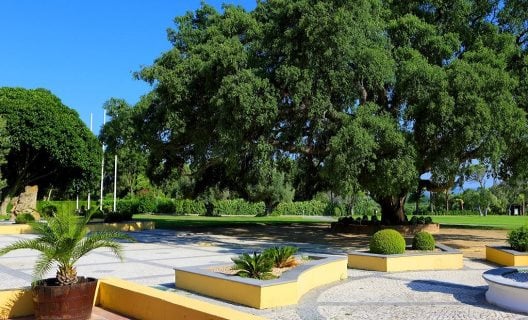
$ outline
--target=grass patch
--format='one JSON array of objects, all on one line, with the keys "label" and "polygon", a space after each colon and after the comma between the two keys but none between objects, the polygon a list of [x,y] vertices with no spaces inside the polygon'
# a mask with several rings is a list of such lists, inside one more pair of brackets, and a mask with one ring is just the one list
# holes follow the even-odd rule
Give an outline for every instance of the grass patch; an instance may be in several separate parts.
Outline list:
[{"label": "grass patch", "polygon": [[307,217],[301,216],[268,216],[264,217],[244,216],[229,216],[215,217],[191,215],[180,216],[170,215],[159,215],[135,214],[132,219],[139,221],[155,221],[156,228],[165,229],[177,229],[189,227],[226,227],[258,225],[269,225],[292,224],[297,223],[306,224],[329,223],[335,220],[329,220],[328,217],[311,216]]},{"label": "grass patch", "polygon": [[528,224],[528,216],[518,216],[491,215],[487,216],[432,216],[433,222],[440,223],[441,227],[465,228],[484,229],[506,229],[510,230]]},{"label": "grass patch", "polygon": [[[268,216],[264,217],[244,216],[229,216],[215,217],[192,215],[179,216],[173,215],[161,215],[135,214],[132,219],[140,221],[155,221],[156,228],[165,229],[178,229],[192,227],[229,227],[259,225],[303,224],[310,224],[329,223],[335,220],[334,218],[318,216]],[[504,229],[511,230],[523,225],[528,225],[528,216],[507,216],[492,215],[488,216],[431,216],[434,223],[440,223],[442,227],[479,229]],[[409,219],[413,216],[409,215]]]}]

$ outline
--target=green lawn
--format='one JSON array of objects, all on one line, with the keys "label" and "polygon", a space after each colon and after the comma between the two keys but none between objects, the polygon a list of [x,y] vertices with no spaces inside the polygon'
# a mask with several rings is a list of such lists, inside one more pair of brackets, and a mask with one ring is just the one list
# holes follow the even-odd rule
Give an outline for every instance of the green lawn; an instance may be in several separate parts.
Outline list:
[{"label": "green lawn", "polygon": [[[266,217],[238,216],[209,217],[192,215],[187,216],[134,214],[134,220],[144,221],[149,220],[155,221],[157,228],[174,229],[189,227],[229,227],[243,225],[265,225],[300,223],[310,224],[317,223],[329,223],[335,219],[331,217],[309,216],[270,216]],[[476,216],[431,216],[434,222],[439,223],[445,227],[475,228],[478,229],[513,229],[528,224],[528,216],[501,216],[491,215],[486,217]]]},{"label": "green lawn", "polygon": [[443,226],[448,227],[464,227],[471,228],[494,229],[513,229],[528,224],[528,216],[505,216],[491,215],[489,216],[431,216],[434,222],[439,223]]},{"label": "green lawn", "polygon": [[146,221],[148,220],[156,222],[156,228],[170,229],[174,229],[186,227],[226,227],[244,225],[259,225],[266,224],[270,225],[279,224],[306,223],[304,224],[317,223],[328,223],[335,220],[331,217],[309,216],[271,216],[265,217],[243,216],[226,216],[220,217],[192,216],[158,215],[138,214],[133,216],[133,220]]}]

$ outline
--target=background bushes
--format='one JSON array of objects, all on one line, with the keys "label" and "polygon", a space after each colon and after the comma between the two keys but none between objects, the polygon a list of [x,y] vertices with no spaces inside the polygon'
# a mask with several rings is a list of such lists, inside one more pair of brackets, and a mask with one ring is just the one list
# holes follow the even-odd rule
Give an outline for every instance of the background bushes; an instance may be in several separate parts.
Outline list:
[{"label": "background bushes", "polygon": [[262,202],[253,203],[245,201],[244,199],[234,199],[232,200],[217,200],[212,203],[213,208],[212,211],[213,215],[249,215],[254,216],[263,214],[265,211],[265,204]]}]

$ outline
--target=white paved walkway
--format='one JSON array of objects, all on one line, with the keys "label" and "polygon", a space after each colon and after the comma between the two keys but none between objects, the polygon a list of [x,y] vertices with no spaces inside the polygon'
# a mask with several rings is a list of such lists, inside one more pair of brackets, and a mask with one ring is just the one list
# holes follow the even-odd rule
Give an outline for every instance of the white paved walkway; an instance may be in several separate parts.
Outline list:
[{"label": "white paved walkway", "polygon": [[[108,276],[118,277],[165,290],[177,291],[185,295],[237,308],[272,319],[292,320],[297,319],[417,319],[472,319],[476,320],[493,319],[528,319],[527,315],[506,312],[488,304],[484,297],[486,285],[480,274],[494,266],[479,261],[466,259],[464,269],[456,271],[442,271],[387,273],[365,271],[349,269],[349,278],[344,281],[313,290],[304,296],[298,305],[268,310],[257,310],[211,299],[174,289],[174,267],[198,265],[213,263],[229,263],[231,257],[243,252],[257,250],[276,244],[256,239],[238,239],[233,237],[164,230],[131,233],[139,242],[125,244],[125,262],[120,262],[107,250],[98,250],[84,258],[78,264],[79,275],[101,278]],[[25,250],[11,253],[0,258],[0,289],[16,288],[29,285],[31,281],[31,270],[37,253]],[[305,244],[298,244],[304,252],[340,253],[340,249],[323,246],[312,246]],[[32,235],[0,235],[0,246],[22,239],[33,237]],[[55,276],[52,271],[48,276]]]}]

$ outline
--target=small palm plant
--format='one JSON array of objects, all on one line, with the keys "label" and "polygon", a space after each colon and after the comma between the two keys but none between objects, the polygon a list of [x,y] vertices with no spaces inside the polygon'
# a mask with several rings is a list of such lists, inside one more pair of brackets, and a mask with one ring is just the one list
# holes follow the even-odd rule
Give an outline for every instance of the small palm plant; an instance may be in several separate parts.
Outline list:
[{"label": "small palm plant", "polygon": [[55,217],[50,217],[47,223],[39,222],[34,222],[30,223],[34,233],[38,235],[36,239],[21,240],[0,249],[0,256],[12,251],[20,249],[31,249],[39,251],[41,253],[36,262],[33,273],[34,279],[39,280],[57,263],[58,269],[56,275],[57,284],[62,286],[77,283],[78,279],[76,269],[74,265],[79,259],[94,249],[105,247],[110,249],[119,259],[123,260],[122,249],[122,245],[115,240],[119,239],[134,240],[124,233],[112,231],[101,231],[88,233],[87,223],[89,222],[91,215],[83,217],[76,216],[72,213],[62,213],[57,213]]},{"label": "small palm plant", "polygon": [[298,252],[298,248],[290,246],[284,246],[282,247],[276,247],[270,248],[264,251],[263,255],[267,256],[273,263],[274,267],[280,268],[284,268],[293,267],[299,264],[298,263],[294,256]]},{"label": "small palm plant", "polygon": [[268,257],[263,254],[259,254],[254,251],[252,256],[246,253],[244,253],[237,258],[231,258],[235,265],[233,268],[234,270],[238,270],[237,275],[244,277],[246,277],[264,280],[273,278],[273,275],[271,274],[273,263]]}]

